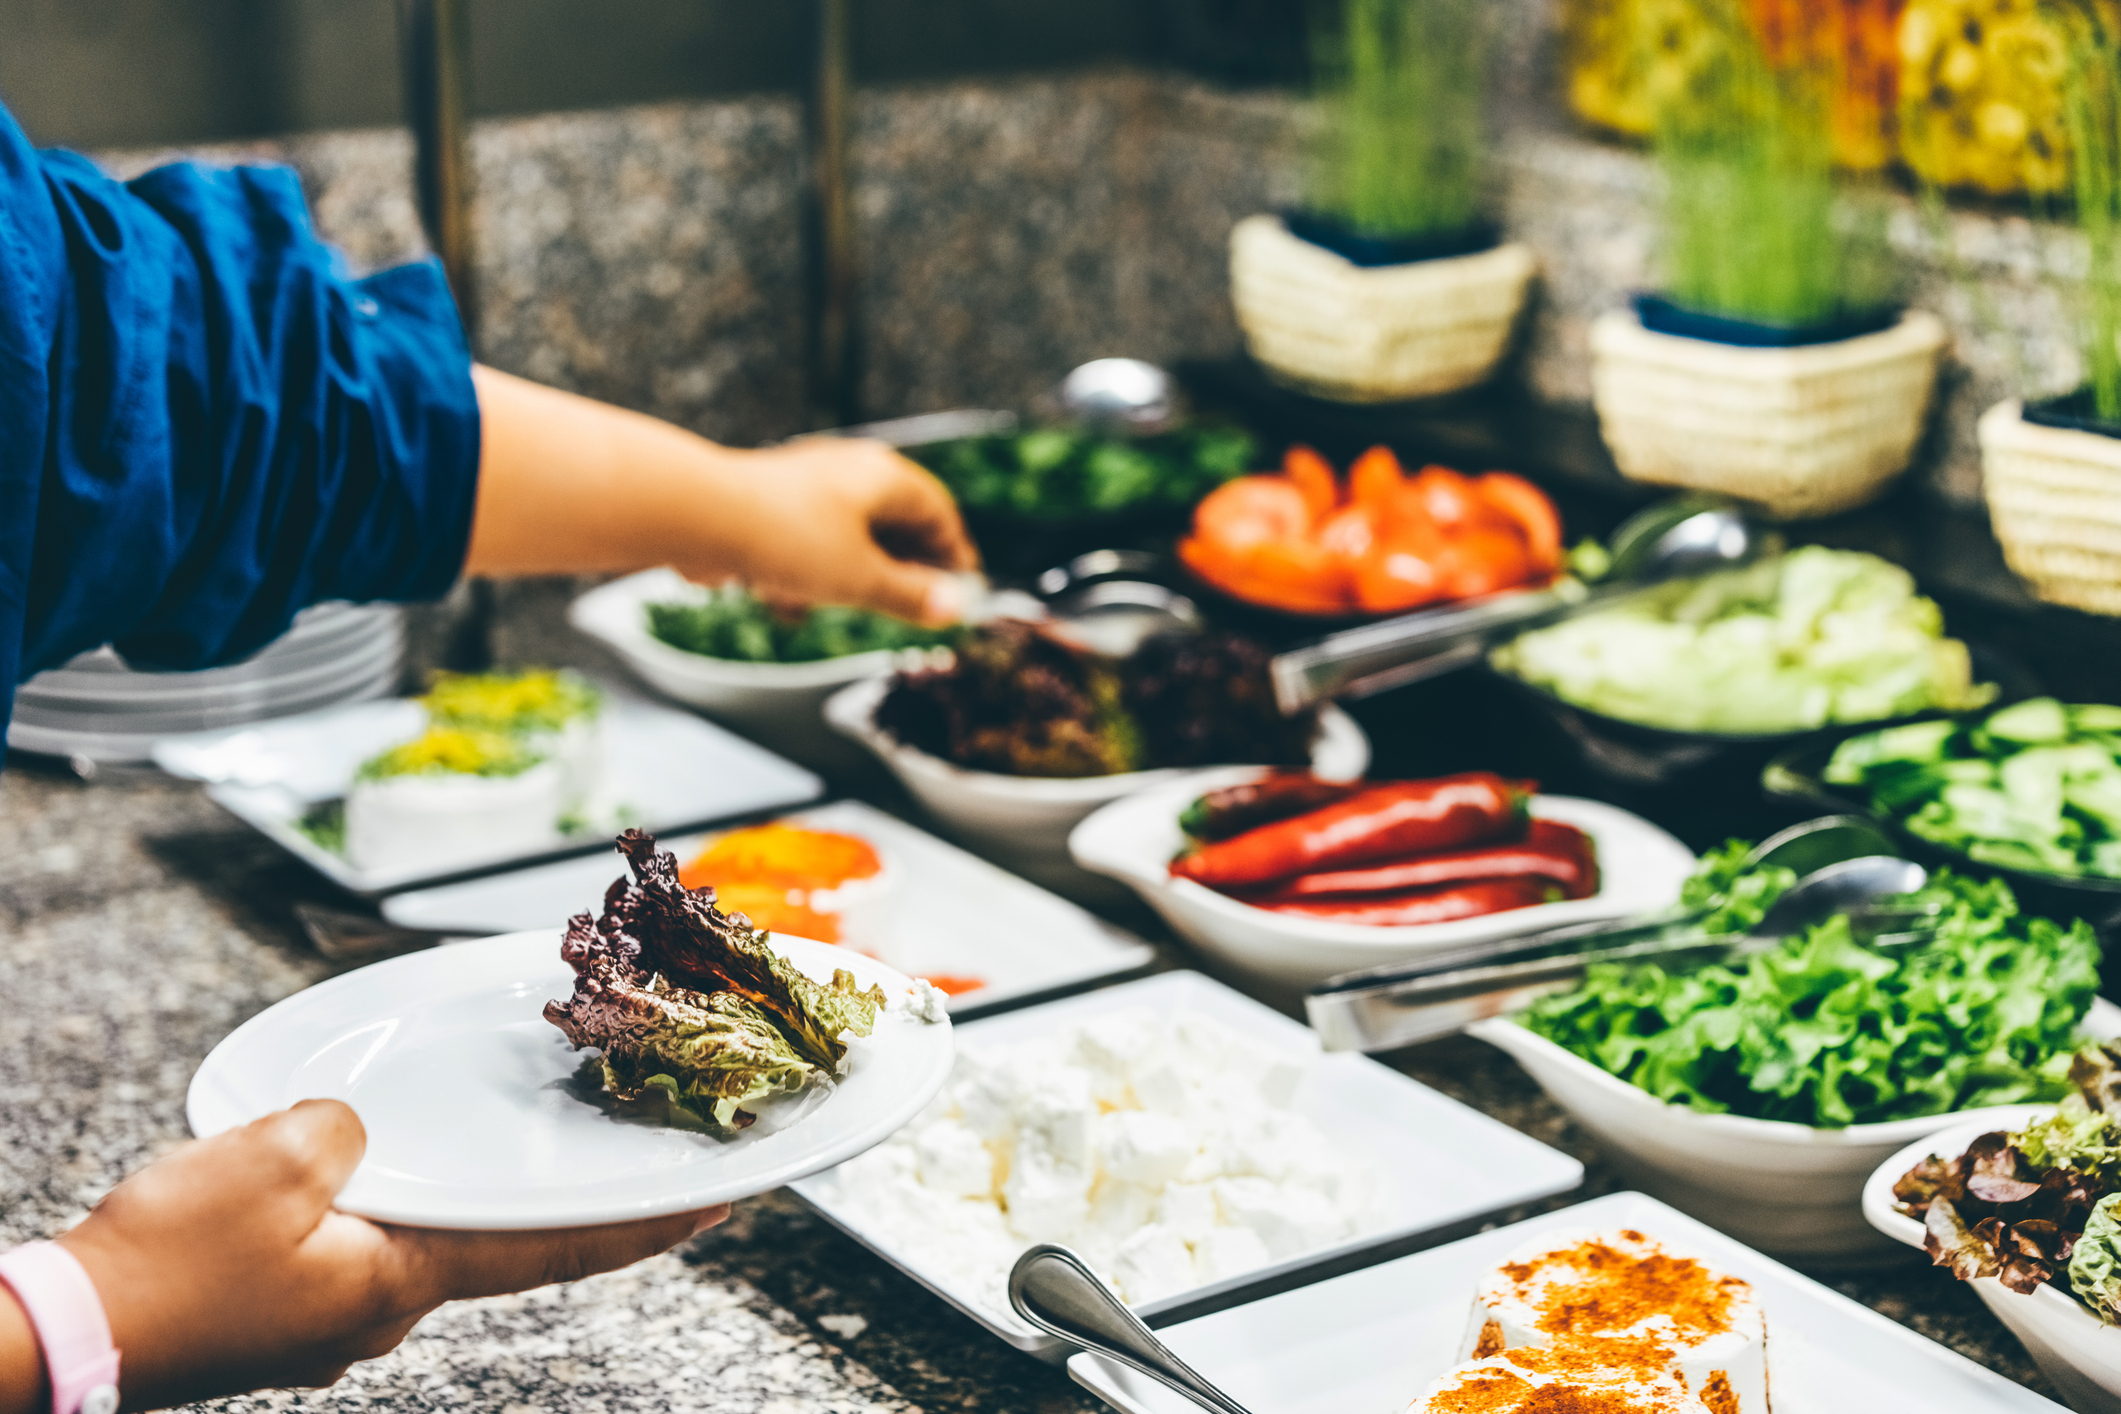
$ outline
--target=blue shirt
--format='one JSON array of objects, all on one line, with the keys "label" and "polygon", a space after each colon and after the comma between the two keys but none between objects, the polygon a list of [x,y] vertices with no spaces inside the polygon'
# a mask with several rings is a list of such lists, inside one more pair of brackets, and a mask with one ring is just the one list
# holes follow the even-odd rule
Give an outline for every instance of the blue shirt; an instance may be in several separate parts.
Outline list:
[{"label": "blue shirt", "polygon": [[468,541],[481,438],[468,350],[445,279],[432,261],[353,280],[311,230],[296,175],[281,168],[168,166],[121,185],[75,154],[34,151],[10,114],[0,107],[0,728],[19,681],[108,641],[137,664],[178,669],[212,666],[251,654],[285,630],[298,609],[323,600],[423,599],[442,595],[459,572]]}]

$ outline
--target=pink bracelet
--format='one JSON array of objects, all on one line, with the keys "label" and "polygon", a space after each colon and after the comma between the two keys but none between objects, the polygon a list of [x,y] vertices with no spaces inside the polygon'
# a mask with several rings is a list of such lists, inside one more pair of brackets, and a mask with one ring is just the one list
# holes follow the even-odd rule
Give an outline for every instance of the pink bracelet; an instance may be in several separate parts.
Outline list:
[{"label": "pink bracelet", "polygon": [[0,1254],[0,1283],[12,1291],[28,1316],[42,1350],[52,1390],[52,1414],[115,1414],[119,1405],[119,1351],[114,1348],[104,1306],[87,1272],[70,1252],[53,1242],[34,1242]]}]

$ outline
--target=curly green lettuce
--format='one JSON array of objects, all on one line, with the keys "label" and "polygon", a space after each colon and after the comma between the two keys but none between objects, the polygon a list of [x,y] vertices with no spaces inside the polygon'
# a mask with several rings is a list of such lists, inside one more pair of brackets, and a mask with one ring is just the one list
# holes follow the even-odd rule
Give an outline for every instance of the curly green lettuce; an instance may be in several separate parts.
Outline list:
[{"label": "curly green lettuce", "polygon": [[836,1072],[848,1051],[847,1036],[869,1036],[885,1000],[881,987],[862,988],[852,973],[840,968],[826,984],[811,979],[770,949],[767,934],[716,908],[713,889],[688,890],[679,880],[675,856],[656,849],[653,837],[631,829],[618,839],[635,877],[613,884],[600,917],[576,915],[562,939],[561,956],[577,972],[573,995],[545,1006],[545,1015],[576,1046],[597,1048],[605,1089],[620,1101],[639,1101],[660,1090],[673,1112],[720,1133],[741,1129],[755,1118],[744,1106],[775,1094],[795,1092]]},{"label": "curly green lettuce", "polygon": [[2069,1284],[2079,1299],[2109,1325],[2121,1322],[2121,1193],[2111,1193],[2098,1201],[2075,1245],[2067,1267]]},{"label": "curly green lettuce", "polygon": [[[1528,1028],[1668,1102],[1700,1110],[1831,1127],[1947,1113],[1968,1107],[2059,1098],[2069,1089],[2068,1058],[2098,985],[2099,946],[2090,927],[2024,916],[2003,881],[1978,882],[1941,872],[1910,902],[1942,911],[1935,939],[1919,947],[1877,949],[1857,943],[1841,918],[1732,962],[1682,970],[1644,964],[1593,965],[1577,989],[1537,1001],[1518,1019]],[[1773,900],[1718,855],[1697,876],[1733,922]]]}]

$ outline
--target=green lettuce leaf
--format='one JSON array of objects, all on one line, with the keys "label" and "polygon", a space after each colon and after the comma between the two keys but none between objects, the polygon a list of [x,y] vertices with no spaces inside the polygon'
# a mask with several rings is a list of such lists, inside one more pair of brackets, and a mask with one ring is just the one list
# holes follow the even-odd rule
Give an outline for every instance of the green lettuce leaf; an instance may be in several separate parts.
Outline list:
[{"label": "green lettuce leaf", "polygon": [[[1518,1020],[1530,1029],[1670,1103],[1827,1128],[1938,1114],[1976,1106],[2059,1098],[2069,1092],[2068,1057],[2097,987],[2099,949],[2091,928],[2022,915],[2006,883],[1970,881],[1941,871],[1911,902],[1942,911],[1935,940],[1920,947],[1876,951],[1853,940],[1842,918],[1731,963],[1670,970],[1654,965],[1595,965],[1575,990],[1536,1001]],[[1741,899],[1750,885],[1743,876],[1730,877],[1728,850],[1703,871],[1721,899]]]},{"label": "green lettuce leaf", "polygon": [[2078,1238],[2067,1268],[2070,1286],[2078,1298],[2108,1324],[2121,1323],[2121,1192],[2104,1196],[2093,1209],[2083,1231]]}]

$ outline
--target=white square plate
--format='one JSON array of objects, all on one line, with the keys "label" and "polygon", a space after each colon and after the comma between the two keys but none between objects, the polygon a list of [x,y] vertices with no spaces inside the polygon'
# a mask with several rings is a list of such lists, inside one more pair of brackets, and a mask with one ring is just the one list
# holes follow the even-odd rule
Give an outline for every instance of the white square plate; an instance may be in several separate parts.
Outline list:
[{"label": "white square plate", "polygon": [[[1038,995],[1080,986],[1146,967],[1155,955],[1148,945],[1113,925],[924,831],[861,802],[841,801],[788,817],[807,827],[853,834],[875,844],[895,877],[886,934],[873,951],[889,965],[912,976],[978,977],[987,985],[950,998],[952,1014],[996,1008]],[[624,865],[607,853],[396,895],[381,904],[384,918],[397,926],[478,934],[553,927],[595,904]],[[708,835],[662,841],[683,862],[694,856]]]},{"label": "white square plate", "polygon": [[[1454,1362],[1476,1284],[1514,1248],[1545,1231],[1634,1228],[1751,1282],[1766,1309],[1770,1385],[1775,1414],[1839,1414],[1843,1411],[2056,1411],[2061,1407],[1642,1194],[1620,1193],[1164,1329],[1159,1336],[1184,1360],[1255,1414],[1396,1414]],[[1072,1377],[1124,1414],[1199,1414],[1198,1406],[1132,1370],[1086,1352],[1067,1362]]]},{"label": "white square plate", "polygon": [[[212,782],[208,796],[337,885],[358,896],[370,899],[415,886],[545,859],[606,850],[610,840],[599,830],[566,836],[555,829],[546,844],[454,859],[444,868],[414,866],[364,870],[319,845],[298,827],[310,807],[343,795],[359,764],[389,746],[418,735],[424,711],[409,699],[388,699],[337,707],[224,731],[165,738],[154,746],[153,760],[170,774]],[[606,693],[608,747],[604,794],[634,824],[658,835],[696,828],[708,822],[794,807],[818,798],[824,786],[816,775],[698,717],[599,685]],[[570,912],[594,905],[601,891],[580,900]]]},{"label": "white square plate", "polygon": [[[1310,1029],[1198,973],[1176,971],[968,1023],[957,1031],[960,1051],[1015,1044],[1102,1014],[1131,1008],[1204,1013],[1268,1050],[1314,1057],[1294,1103],[1341,1152],[1370,1166],[1380,1179],[1382,1222],[1344,1243],[1135,1308],[1146,1319],[1197,1309],[1360,1263],[1371,1255],[1455,1237],[1492,1212],[1575,1189],[1584,1176],[1579,1162],[1369,1059],[1355,1054],[1322,1054]],[[1067,1348],[979,1298],[911,1250],[868,1228],[839,1202],[839,1171],[834,1169],[791,1185],[792,1190],[833,1222],[1010,1344],[1057,1362]]]}]

